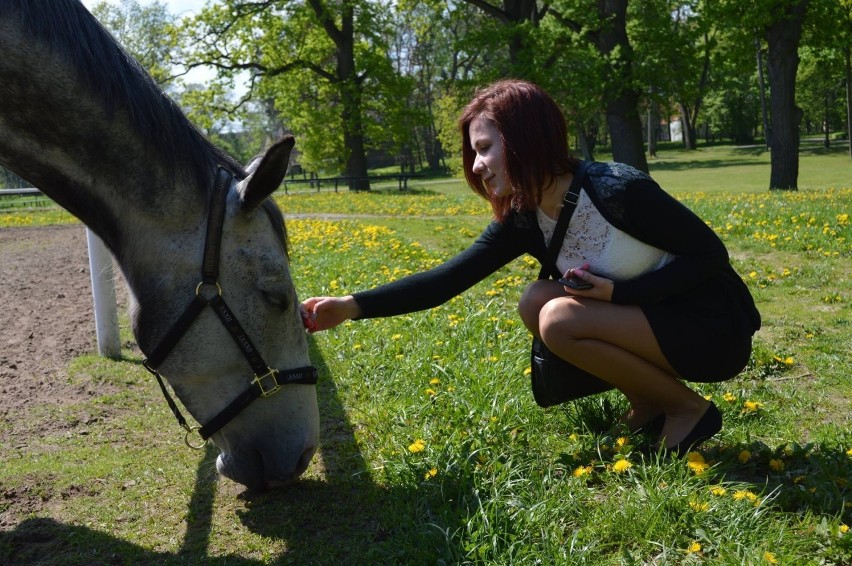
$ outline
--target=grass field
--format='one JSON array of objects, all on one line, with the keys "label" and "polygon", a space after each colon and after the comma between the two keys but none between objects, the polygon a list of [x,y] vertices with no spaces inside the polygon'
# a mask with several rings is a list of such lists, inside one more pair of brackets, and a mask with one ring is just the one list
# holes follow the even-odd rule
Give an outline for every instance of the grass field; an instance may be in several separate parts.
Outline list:
[{"label": "grass field", "polygon": [[[515,311],[520,292],[537,275],[537,262],[524,257],[440,308],[401,317],[353,322],[311,338],[313,362],[320,368],[321,449],[303,480],[285,491],[256,495],[215,476],[213,447],[200,454],[181,447],[183,440],[158,392],[133,354],[118,362],[85,355],[69,364],[69,379],[121,384],[121,393],[94,398],[81,408],[42,408],[31,419],[70,419],[75,410],[112,416],[87,427],[87,433],[34,439],[26,448],[5,447],[0,459],[0,483],[9,494],[35,478],[53,503],[39,514],[23,518],[17,531],[51,529],[62,542],[21,554],[14,537],[0,537],[0,559],[49,564],[132,563],[222,564],[852,564],[852,384],[850,288],[852,165],[843,153],[803,153],[799,192],[768,192],[768,157],[715,147],[702,152],[661,154],[651,173],[719,232],[764,316],[750,364],[738,379],[697,388],[720,407],[726,423],[721,434],[683,461],[642,456],[633,437],[612,437],[605,432],[625,406],[616,392],[542,411],[529,393],[529,338]],[[422,182],[410,192],[296,194],[276,198],[287,214],[296,284],[301,296],[351,293],[437,264],[471,243],[488,221],[488,209],[454,180]],[[0,213],[0,226],[73,221],[62,212]],[[124,321],[123,340],[131,340]]]}]

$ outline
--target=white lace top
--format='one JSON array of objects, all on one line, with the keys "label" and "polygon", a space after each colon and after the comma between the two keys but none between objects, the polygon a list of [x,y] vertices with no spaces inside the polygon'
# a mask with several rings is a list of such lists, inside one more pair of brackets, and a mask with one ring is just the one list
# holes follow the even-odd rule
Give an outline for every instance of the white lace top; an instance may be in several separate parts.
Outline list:
[{"label": "white lace top", "polygon": [[[569,269],[579,267],[588,261],[591,273],[617,281],[625,281],[662,267],[674,259],[674,255],[644,243],[613,226],[602,216],[584,190],[581,190],[576,210],[570,221],[562,247],[556,261],[558,270],[563,274]],[[549,247],[557,222],[537,208],[538,223]]]}]

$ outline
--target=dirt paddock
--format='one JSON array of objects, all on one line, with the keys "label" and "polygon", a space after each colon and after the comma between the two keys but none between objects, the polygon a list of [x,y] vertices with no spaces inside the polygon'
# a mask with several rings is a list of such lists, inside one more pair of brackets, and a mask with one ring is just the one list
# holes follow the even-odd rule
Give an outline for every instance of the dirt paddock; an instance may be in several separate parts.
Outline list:
[{"label": "dirt paddock", "polygon": [[[84,385],[69,385],[65,369],[68,362],[81,354],[95,352],[97,348],[85,228],[81,224],[28,228],[0,228],[0,353],[0,438],[0,443],[13,446],[26,440],[16,437],[14,415],[33,407],[45,404],[72,404],[95,394]],[[120,283],[115,286],[120,309],[126,309],[126,292]]]}]

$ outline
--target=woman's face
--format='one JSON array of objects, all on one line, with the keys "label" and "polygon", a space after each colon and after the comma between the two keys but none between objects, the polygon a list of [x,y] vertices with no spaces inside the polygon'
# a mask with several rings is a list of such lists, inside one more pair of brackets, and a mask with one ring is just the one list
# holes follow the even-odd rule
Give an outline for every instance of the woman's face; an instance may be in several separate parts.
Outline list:
[{"label": "woman's face", "polygon": [[492,196],[501,197],[508,195],[511,191],[505,171],[504,149],[499,132],[493,122],[478,115],[469,124],[469,135],[471,146],[476,155],[472,169],[474,174],[479,175]]}]

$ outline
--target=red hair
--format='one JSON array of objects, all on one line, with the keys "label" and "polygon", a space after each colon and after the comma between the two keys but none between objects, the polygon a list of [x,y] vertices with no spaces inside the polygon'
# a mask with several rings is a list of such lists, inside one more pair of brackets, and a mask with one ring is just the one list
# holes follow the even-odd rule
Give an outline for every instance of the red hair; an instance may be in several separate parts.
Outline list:
[{"label": "red hair", "polygon": [[[512,79],[504,79],[478,90],[463,111],[458,122],[462,137],[462,155],[465,178],[472,190],[490,202],[497,219],[503,221],[512,210],[532,210],[539,204],[543,189],[561,175],[574,172],[579,160],[569,154],[567,138],[567,128],[564,115],[550,95],[533,83]],[[512,194],[499,198],[490,193],[479,175],[472,172],[476,154],[470,143],[469,127],[472,120],[480,116],[492,122],[498,131],[504,148],[505,170]]]}]

